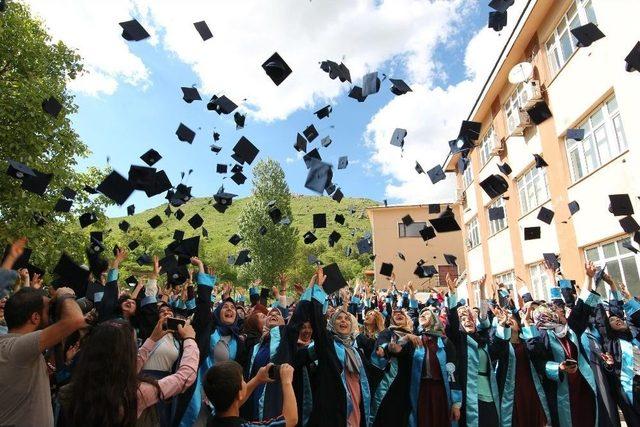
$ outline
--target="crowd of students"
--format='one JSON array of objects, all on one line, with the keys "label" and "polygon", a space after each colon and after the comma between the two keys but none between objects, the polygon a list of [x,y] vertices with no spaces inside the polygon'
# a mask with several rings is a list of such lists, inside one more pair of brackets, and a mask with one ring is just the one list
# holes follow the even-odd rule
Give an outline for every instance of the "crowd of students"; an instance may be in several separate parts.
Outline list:
[{"label": "crowd of students", "polygon": [[156,258],[151,272],[132,290],[120,283],[119,266],[128,254],[119,249],[105,272],[84,287],[71,289],[58,282],[48,286],[38,277],[12,268],[24,249],[24,239],[13,243],[0,269],[0,289],[5,295],[0,306],[3,329],[0,335],[0,425],[23,426],[289,426],[484,426],[597,426],[640,425],[640,344],[636,338],[640,319],[640,302],[601,270],[588,262],[580,285],[549,269],[554,284],[549,302],[534,300],[522,282],[514,295],[502,284],[485,288],[489,298],[473,308],[457,294],[458,281],[447,276],[447,292],[431,292],[426,301],[418,301],[411,284],[394,283],[393,277],[383,290],[359,284],[326,294],[324,270],[319,266],[305,290],[299,283],[289,288],[284,275],[270,297],[251,286],[247,299],[231,283],[218,283],[215,271],[196,257],[190,259],[193,271],[183,284],[165,288],[157,285],[161,269]]}]

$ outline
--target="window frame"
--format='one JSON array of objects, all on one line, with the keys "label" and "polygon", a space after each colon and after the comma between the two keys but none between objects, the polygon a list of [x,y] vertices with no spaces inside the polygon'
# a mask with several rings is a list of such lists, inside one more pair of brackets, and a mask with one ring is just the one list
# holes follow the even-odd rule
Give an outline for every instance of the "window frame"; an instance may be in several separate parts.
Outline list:
[{"label": "window frame", "polygon": [[[486,206],[487,216],[488,222],[489,224],[490,236],[493,236],[505,229],[508,228],[507,215],[506,203],[502,197],[499,197]],[[497,207],[503,207],[504,212],[505,216],[502,219],[494,220],[489,219],[489,209]],[[498,224],[502,225],[501,229]]]},{"label": "window frame", "polygon": [[528,270],[531,281],[531,287],[529,290],[532,294],[535,300],[543,300],[550,301],[549,287],[553,284],[549,283],[549,278],[546,272],[544,261],[528,265]]},{"label": "window frame", "polygon": [[472,162],[469,162],[465,170],[462,175],[463,190],[464,188],[465,192],[467,188],[472,184],[474,180],[472,168]]},{"label": "window frame", "polygon": [[[597,266],[601,267],[607,264],[607,273],[611,275],[613,279],[624,284],[630,290],[633,295],[640,293],[640,257],[627,249],[622,247],[622,243],[631,241],[631,235],[624,235],[588,246],[584,248],[585,261],[593,261]],[[634,289],[630,289],[629,278],[623,260],[630,260],[634,260],[637,280]],[[608,256],[605,252],[606,248],[611,248],[615,249],[615,256]],[[611,271],[611,263],[616,262],[617,275],[615,270]],[[597,259],[589,255],[594,249],[598,255]],[[608,285],[606,290],[609,292]]]},{"label": "window frame", "polygon": [[[398,233],[398,238],[410,238],[421,237],[419,233],[419,232],[416,231],[416,235],[407,235],[407,228],[409,228],[403,224],[405,223],[399,222],[398,223],[398,229],[397,227]],[[414,225],[417,227],[416,230],[420,230],[426,226],[427,226],[427,222],[425,221],[415,221],[408,227],[413,227]]]},{"label": "window frame", "polygon": [[493,156],[491,153],[491,142],[495,137],[495,133],[493,125],[490,125],[486,133],[485,133],[479,146],[479,152],[480,168],[484,167],[489,161]]},{"label": "window frame", "polygon": [[468,221],[465,225],[465,232],[466,230],[465,236],[469,244],[468,249],[470,250],[480,245],[481,243],[479,224],[477,215]]},{"label": "window frame", "polygon": [[[550,196],[548,185],[547,173],[545,168],[536,168],[534,165],[519,177],[516,181],[516,187],[518,191],[519,202],[522,216],[526,215],[545,203],[549,200]],[[538,194],[538,189],[544,190],[544,194]],[[543,184],[540,184],[540,180],[536,181],[540,176]],[[530,199],[535,198],[535,200]]]}]

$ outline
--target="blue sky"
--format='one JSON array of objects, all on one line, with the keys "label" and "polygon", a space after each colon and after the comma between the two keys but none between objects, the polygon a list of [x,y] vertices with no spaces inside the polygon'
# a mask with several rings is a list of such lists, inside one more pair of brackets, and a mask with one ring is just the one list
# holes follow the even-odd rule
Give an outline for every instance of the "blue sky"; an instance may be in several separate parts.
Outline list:
[{"label": "blue sky", "polygon": [[[297,133],[313,123],[321,135],[308,148],[319,148],[323,159],[337,165],[338,156],[348,155],[350,163],[346,170],[334,170],[334,180],[346,195],[396,203],[413,201],[408,194],[419,192],[423,181],[426,190],[431,185],[425,175],[407,178],[397,177],[393,169],[395,163],[419,156],[425,171],[445,156],[446,139],[440,137],[421,148],[416,141],[415,151],[385,151],[394,116],[385,117],[387,111],[394,111],[402,117],[412,114],[415,123],[445,121],[428,111],[438,111],[437,101],[431,102],[434,96],[462,97],[457,85],[474,78],[469,72],[467,45],[486,24],[488,7],[473,7],[478,2],[459,0],[459,10],[465,14],[462,21],[454,22],[445,39],[433,34],[427,53],[387,51],[374,60],[343,60],[352,70],[352,82],[359,85],[364,72],[376,70],[407,80],[417,93],[408,93],[401,98],[425,96],[425,111],[421,112],[421,102],[404,113],[392,104],[401,102],[389,90],[390,82],[384,81],[379,92],[360,104],[347,96],[349,84],[330,80],[327,74],[316,72],[303,81],[296,74],[301,65],[300,52],[287,57],[287,45],[266,42],[261,51],[269,52],[278,51],[293,69],[291,91],[297,91],[302,86],[333,85],[331,94],[313,92],[298,104],[284,98],[289,89],[287,80],[277,88],[261,70],[251,83],[254,93],[244,93],[247,99],[238,111],[249,112],[244,129],[236,130],[232,115],[220,116],[206,109],[206,103],[213,93],[226,94],[225,81],[210,81],[197,61],[180,58],[180,46],[171,41],[171,27],[162,27],[162,16],[153,6],[129,5],[130,16],[147,16],[153,40],[127,43],[128,57],[138,57],[146,71],[143,78],[134,78],[125,71],[111,72],[116,85],[113,90],[74,89],[79,110],[72,118],[75,129],[93,153],[90,157],[81,161],[79,167],[106,166],[108,157],[113,168],[125,176],[131,164],[144,164],[138,157],[150,148],[156,148],[164,158],[154,166],[166,171],[174,185],[180,183],[180,173],[193,169],[193,174],[186,181],[195,196],[211,196],[223,182],[227,191],[246,197],[251,191],[251,166],[245,167],[246,183],[239,186],[214,171],[217,163],[231,164],[231,149],[241,136],[245,136],[261,150],[256,161],[269,157],[279,161],[285,171],[288,184],[293,193],[313,194],[303,186],[307,172],[304,163],[293,147]],[[32,6],[59,37],[74,47],[75,40],[82,55],[87,57],[81,43],[71,34],[58,31],[72,15],[66,17],[45,6],[38,0],[31,0]],[[110,217],[124,214],[126,205],[134,203],[139,211],[162,204],[164,194],[148,199],[142,192],[134,192],[126,204],[109,210]],[[450,133],[457,131],[455,123],[465,119],[473,98],[455,100],[455,117],[446,117],[445,130]],[[370,35],[359,39],[355,25],[348,50],[368,49],[376,55]],[[198,133],[192,145],[178,140],[174,132],[181,121]],[[188,104],[183,101],[180,86],[199,87],[203,100]],[[306,61],[338,60],[342,58],[313,53],[314,44],[308,44]],[[220,133],[223,150],[217,155],[209,150],[214,130]],[[318,120],[313,112],[327,104],[334,106],[330,118]],[[90,53],[88,68],[99,74],[112,65],[99,64]],[[239,81],[231,91],[231,97],[237,103],[242,102],[243,84]],[[212,61],[232,68],[234,58],[216,57]],[[329,148],[321,148],[319,139],[329,134],[334,142]],[[280,97],[289,107],[270,116],[270,110],[279,108]],[[381,4],[358,0],[375,11]],[[92,18],[107,28],[97,10]],[[257,68],[268,57],[253,58]],[[216,23],[208,21],[217,38]],[[394,189],[405,187],[402,195],[396,195]],[[236,40],[250,30],[244,30],[235,35]],[[409,128],[409,136],[422,134]],[[117,21],[111,30],[119,35]],[[498,51],[502,45],[494,45],[490,49]],[[262,91],[269,91],[268,103]],[[292,32],[285,37],[298,37]],[[435,145],[442,148],[430,151]],[[420,76],[423,67],[427,72]]]}]

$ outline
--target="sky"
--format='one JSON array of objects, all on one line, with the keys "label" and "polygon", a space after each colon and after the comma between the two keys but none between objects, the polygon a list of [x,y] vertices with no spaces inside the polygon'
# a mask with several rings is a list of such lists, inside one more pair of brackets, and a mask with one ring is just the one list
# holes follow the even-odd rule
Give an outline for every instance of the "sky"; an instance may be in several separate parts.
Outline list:
[{"label": "sky", "polygon": [[[247,0],[227,1],[183,0],[176,2],[161,0],[111,0],[107,3],[89,0],[23,0],[45,24],[54,40],[61,40],[81,54],[86,72],[68,85],[80,110],[70,118],[79,135],[93,153],[77,167],[110,166],[126,177],[130,164],[144,164],[138,157],[153,147],[164,157],[155,167],[165,170],[174,186],[181,182],[181,172],[194,171],[182,181],[193,187],[193,196],[211,196],[222,183],[227,191],[244,197],[251,192],[251,166],[245,166],[246,183],[239,186],[216,171],[216,163],[231,164],[232,147],[243,135],[261,150],[256,160],[269,157],[280,162],[292,193],[314,194],[304,187],[307,170],[300,154],[293,149],[297,134],[313,123],[321,135],[308,148],[318,148],[323,159],[337,166],[339,156],[349,156],[348,168],[334,171],[334,181],[346,196],[388,200],[389,204],[446,202],[454,199],[455,176],[433,186],[426,175],[415,172],[416,160],[427,170],[444,160],[448,150],[447,141],[456,136],[524,4],[519,0],[509,11],[509,25],[499,33],[487,28],[487,0]],[[399,97],[391,93],[389,80],[382,81],[380,91],[360,103],[347,96],[352,84],[330,79],[318,64],[327,59],[348,65],[354,85],[361,85],[363,75],[373,71],[406,81],[413,91]],[[236,130],[232,114],[227,116],[206,110],[206,102],[215,94],[230,97],[247,116],[244,129]],[[292,69],[292,74],[278,87],[269,78],[260,65],[277,51]],[[149,198],[137,190],[122,207],[111,207],[106,214],[120,217],[133,202],[138,212],[164,203],[164,195]],[[152,36],[140,42],[124,41],[118,23],[136,18]],[[193,144],[179,141],[175,132],[181,122],[197,132]],[[189,104],[182,100],[181,87],[197,87],[203,99]],[[404,150],[389,143],[395,128],[407,129]],[[214,36],[203,42],[192,23],[205,20]],[[217,155],[210,151],[214,131],[220,133],[223,150]],[[330,117],[320,120],[312,113],[328,104],[334,107]],[[329,135],[333,142],[327,149],[320,146],[320,138]]]}]

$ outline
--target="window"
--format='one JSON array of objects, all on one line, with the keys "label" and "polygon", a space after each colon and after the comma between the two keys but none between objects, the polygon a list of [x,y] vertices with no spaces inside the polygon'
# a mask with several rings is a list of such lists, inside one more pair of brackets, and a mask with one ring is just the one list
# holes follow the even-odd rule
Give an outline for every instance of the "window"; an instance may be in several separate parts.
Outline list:
[{"label": "window", "polygon": [[426,222],[415,222],[406,227],[403,223],[398,223],[398,234],[400,238],[411,237],[420,237],[419,231],[426,227]]},{"label": "window", "polygon": [[466,225],[467,239],[467,244],[470,249],[479,245],[480,243],[480,238],[479,233],[478,222],[477,217],[472,218]]},{"label": "window", "polygon": [[549,278],[546,272],[544,263],[539,263],[529,267],[529,271],[531,279],[531,289],[528,290],[532,292],[533,298],[539,300],[543,299],[545,300],[549,300],[549,288],[551,285],[549,282]]},{"label": "window", "polygon": [[482,293],[481,286],[479,282],[474,282],[472,285],[473,289],[475,304],[476,307],[480,307],[482,299]]},{"label": "window", "polygon": [[469,162],[463,174],[463,188],[467,188],[472,182],[473,181],[473,177],[471,163]]},{"label": "window", "polygon": [[504,106],[505,112],[507,118],[507,122],[508,134],[511,134],[514,130],[519,120],[519,111],[521,106],[526,102],[528,95],[526,90],[525,83],[521,83],[516,86],[516,88],[505,104]]},{"label": "window", "polygon": [[575,182],[598,168],[627,149],[627,144],[620,115],[615,96],[596,108],[586,121],[578,127],[585,130],[585,135],[582,141],[567,139],[565,143],[571,171],[572,181]]},{"label": "window", "polygon": [[622,246],[626,242],[630,242],[630,237],[625,237],[620,239],[585,249],[585,256],[588,261],[591,261],[600,266],[606,265],[606,271],[616,282],[625,284],[632,295],[636,295],[640,293],[640,277],[638,267],[638,256]]},{"label": "window", "polygon": [[561,19],[546,43],[546,49],[550,67],[551,74],[554,75],[562,68],[577,49],[576,45],[577,41],[570,32],[571,29],[587,24],[589,22],[597,23],[595,12],[593,8],[592,0],[575,0]]},{"label": "window", "polygon": [[493,126],[491,126],[487,132],[482,140],[480,147],[480,163],[481,167],[487,163],[491,156],[491,146],[493,141],[495,137]]},{"label": "window", "polygon": [[497,291],[498,285],[502,284],[506,286],[510,290],[515,303],[518,304],[517,298],[514,297],[518,294],[514,291],[515,287],[515,275],[514,271],[509,271],[500,274],[494,275],[494,282]]},{"label": "window", "polygon": [[522,214],[526,214],[546,201],[549,197],[547,182],[546,171],[544,168],[538,168],[534,167],[517,180],[517,184],[519,195]]},{"label": "window", "polygon": [[506,214],[506,208],[504,200],[501,196],[497,199],[487,207],[487,218],[489,214],[489,209],[494,208],[502,207],[505,213],[505,217],[500,219],[494,220],[489,220],[490,235],[493,235],[507,227]]}]

